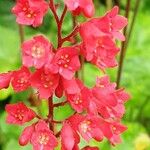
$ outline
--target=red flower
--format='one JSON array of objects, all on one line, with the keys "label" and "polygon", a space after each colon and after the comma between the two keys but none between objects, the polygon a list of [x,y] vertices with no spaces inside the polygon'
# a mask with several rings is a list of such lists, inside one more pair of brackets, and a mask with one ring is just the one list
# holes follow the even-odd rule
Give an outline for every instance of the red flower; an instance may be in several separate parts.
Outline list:
[{"label": "red flower", "polygon": [[97,147],[93,147],[87,146],[83,148],[81,149],[83,150],[101,150]]},{"label": "red flower", "polygon": [[63,94],[64,90],[66,94],[75,94],[80,92],[80,88],[76,80],[77,79],[72,78],[74,79],[68,80],[67,80],[62,77],[60,77],[59,83],[57,88],[56,89],[55,93],[58,98],[59,96],[59,98],[63,96]]},{"label": "red flower", "polygon": [[117,63],[116,58],[115,58],[119,51],[119,47],[118,49],[112,39],[107,36],[102,36],[104,37],[99,38],[97,44],[97,45],[94,52],[93,58],[91,62],[103,70],[106,68],[111,68],[117,66]]},{"label": "red flower", "polygon": [[80,88],[80,92],[78,92],[74,94],[70,94],[66,93],[67,99],[70,103],[73,108],[79,113],[80,113],[87,109],[89,104],[89,100],[90,92],[88,89],[89,88],[84,87],[83,83],[80,82],[82,81],[76,80],[78,85]]},{"label": "red flower", "polygon": [[53,150],[58,144],[56,137],[55,137],[50,129],[49,130],[48,124],[47,124],[42,120],[41,120],[35,125],[35,129],[32,135],[31,140],[31,144],[33,145],[33,149],[36,150]]},{"label": "red flower", "polygon": [[65,122],[62,129],[61,130],[61,147],[62,145],[61,149],[64,150],[79,150],[79,149],[78,145],[80,141],[80,137],[79,136],[73,129],[69,123]]},{"label": "red flower", "polygon": [[124,91],[124,89],[115,90],[116,84],[114,83],[110,83],[109,78],[108,76],[103,76],[105,77],[99,78],[97,80],[96,88],[95,86],[92,90],[93,96],[92,102],[96,104],[97,105],[95,105],[98,112],[105,118],[121,118],[123,116],[124,112],[124,102],[125,102],[130,98],[129,94]]},{"label": "red flower", "polygon": [[43,98],[48,99],[53,93],[58,85],[59,79],[59,75],[57,74],[52,74],[52,73],[48,71],[43,68],[42,68],[38,70],[31,76],[31,85],[36,88],[37,88],[39,92],[40,98]]},{"label": "red flower", "polygon": [[16,104],[7,104],[5,108],[8,114],[7,119],[6,118],[7,123],[11,124],[15,124],[22,125],[27,122],[31,121],[36,115],[34,111],[27,107],[24,103],[20,102]]},{"label": "red flower", "polygon": [[107,121],[103,122],[103,124],[99,124],[100,127],[103,132],[104,136],[110,141],[112,145],[119,144],[121,141],[120,134],[124,132],[126,129],[127,131],[127,127],[117,122],[105,122]]},{"label": "red flower", "polygon": [[36,36],[31,40],[25,41],[22,46],[23,63],[24,66],[29,67],[33,66],[38,69],[45,65],[45,64],[48,60],[52,58],[53,54],[52,53],[52,46],[46,38],[41,35],[37,36]]},{"label": "red flower", "polygon": [[17,16],[17,20],[16,18],[17,23],[27,25],[33,25],[31,26],[36,27],[42,24],[43,20],[43,17],[46,13],[48,9],[48,4],[43,0],[17,0],[17,5],[12,8],[12,12]]},{"label": "red flower", "polygon": [[34,130],[34,125],[32,125],[27,127],[26,127],[23,131],[19,138],[19,143],[21,146],[25,146],[26,145],[30,142],[32,134],[33,134]]},{"label": "red flower", "polygon": [[[88,61],[90,61],[95,64],[100,68],[102,69],[115,67],[117,64],[117,62],[115,58],[118,52],[119,52],[119,48],[118,47],[117,48],[115,43],[110,36],[106,35],[93,24],[95,23],[89,22],[82,24],[80,28],[80,33],[83,40],[83,44],[81,47],[81,53],[85,56]],[[91,29],[92,27],[92,31]]]},{"label": "red flower", "polygon": [[59,72],[61,76],[63,76],[65,79],[70,80],[71,80],[75,72],[80,68],[80,64],[78,56],[78,50],[74,47],[66,47],[58,49],[58,51],[55,55],[54,58],[49,66],[48,66],[51,71],[55,73],[58,73]]},{"label": "red flower", "polygon": [[92,0],[64,0],[64,1],[67,6],[70,12],[71,11],[72,11],[74,15],[78,15],[78,14],[82,13],[87,17],[92,17],[94,15],[95,11],[94,5]]},{"label": "red flower", "polygon": [[10,83],[10,81],[12,77],[12,72],[7,72],[9,73],[4,73],[0,74],[0,90],[4,88],[8,88],[8,87]]},{"label": "red flower", "polygon": [[119,31],[124,28],[128,23],[127,19],[125,17],[118,15],[119,10],[118,6],[115,6],[113,9],[106,14],[106,18],[107,16],[109,20],[109,32],[111,32],[114,37],[123,41],[125,40],[125,39],[124,35]]},{"label": "red flower", "polygon": [[77,115],[73,115],[73,116],[69,118],[69,121],[72,125],[74,129],[74,130],[78,131],[85,140],[88,141],[93,138],[98,141],[101,141],[103,138],[103,134],[99,126],[100,123],[102,123],[98,121],[101,119],[97,118],[97,116],[90,115],[86,116]]},{"label": "red flower", "polygon": [[28,70],[29,69],[23,66],[20,70],[16,71],[13,72],[12,79],[11,83],[13,88],[16,92],[20,92],[26,90],[30,85],[30,71]]}]

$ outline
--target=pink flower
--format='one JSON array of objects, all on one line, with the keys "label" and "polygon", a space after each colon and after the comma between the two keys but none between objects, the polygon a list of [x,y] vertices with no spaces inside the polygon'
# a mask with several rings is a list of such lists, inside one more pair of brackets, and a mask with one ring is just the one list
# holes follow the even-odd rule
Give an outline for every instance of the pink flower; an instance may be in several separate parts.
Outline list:
[{"label": "pink flower", "polygon": [[126,129],[127,131],[127,127],[121,124],[122,123],[114,122],[103,122],[103,124],[99,124],[100,128],[101,126],[101,130],[102,130],[104,135],[111,143],[113,145],[121,143],[121,141],[120,134],[124,132]]},{"label": "pink flower", "polygon": [[97,147],[93,147],[87,146],[83,148],[81,149],[83,150],[101,150]]},{"label": "pink flower", "polygon": [[42,98],[48,99],[53,93],[58,85],[59,81],[59,75],[57,74],[52,74],[52,73],[48,71],[43,68],[42,68],[38,70],[31,76],[31,85],[36,88],[37,88],[41,99]]},{"label": "pink flower", "polygon": [[61,149],[64,150],[79,150],[79,149],[78,145],[80,141],[80,137],[79,136],[73,129],[69,123],[65,122],[62,129],[61,130],[61,147],[62,145]]},{"label": "pink flower", "polygon": [[78,50],[74,47],[66,47],[58,49],[57,53],[55,54],[54,58],[49,66],[50,71],[56,73],[60,72],[58,73],[63,77],[68,80],[71,80],[72,79],[75,72],[80,68],[80,64],[78,56]]},{"label": "pink flower", "polygon": [[13,72],[11,83],[13,88],[16,92],[20,92],[26,90],[30,85],[30,71],[28,70],[29,69],[23,66],[21,69]]},{"label": "pink flower", "polygon": [[16,104],[7,104],[5,108],[8,114],[7,119],[6,118],[7,123],[12,124],[23,125],[25,123],[30,121],[35,118],[36,115],[34,111],[27,107],[24,103],[20,102]]},{"label": "pink flower", "polygon": [[[91,22],[87,22],[87,23],[82,24],[80,28],[80,34],[83,40],[83,44],[81,47],[81,53],[85,56],[87,60],[92,62],[92,63],[97,65],[97,66],[103,70],[106,68],[111,68],[116,66],[117,64],[117,62],[115,58],[119,51],[119,49],[116,45],[114,41],[111,37],[104,33],[100,30],[99,30],[95,24]],[[91,29],[92,27],[92,31]]]},{"label": "pink flower", "polygon": [[31,26],[36,27],[42,24],[44,15],[45,15],[48,9],[48,4],[44,1],[46,0],[17,0],[17,4],[12,8],[12,12],[16,15],[17,19],[16,18],[17,23],[27,25],[33,25]]},{"label": "pink flower", "polygon": [[115,38],[120,39],[118,40],[124,41],[125,39],[124,35],[119,31],[124,28],[128,23],[127,19],[125,17],[118,15],[119,10],[118,6],[115,6],[113,9],[106,14],[106,18],[107,16],[109,20],[109,30]]},{"label": "pink flower", "polygon": [[0,74],[0,90],[4,88],[8,88],[9,85],[12,77],[12,72],[7,72],[9,73],[4,73]]},{"label": "pink flower", "polygon": [[82,13],[87,17],[92,17],[94,15],[95,11],[94,5],[92,0],[64,0],[64,1],[67,6],[70,12],[71,11],[72,11],[74,15],[78,15],[78,14]]},{"label": "pink flower", "polygon": [[27,67],[31,67],[33,66],[38,69],[42,67],[46,64],[49,59],[52,59],[53,54],[52,53],[52,46],[46,38],[41,35],[37,36],[36,36],[31,40],[25,41],[22,46],[22,53],[23,61],[23,65]]},{"label": "pink flower", "polygon": [[19,138],[19,143],[21,146],[25,146],[26,145],[30,142],[32,134],[33,134],[34,130],[34,125],[30,125],[32,126],[27,126],[23,131]]},{"label": "pink flower", "polygon": [[74,94],[70,94],[66,93],[67,99],[70,103],[73,108],[79,113],[80,113],[87,109],[89,104],[89,99],[90,93],[89,89],[85,87],[81,81],[77,80],[76,81],[77,83],[80,88],[80,92],[78,92]]},{"label": "pink flower", "polygon": [[55,137],[50,129],[49,130],[48,124],[47,124],[42,120],[41,120],[35,125],[35,129],[32,135],[31,140],[31,144],[33,145],[33,149],[36,150],[53,150],[58,144],[56,137]]},{"label": "pink flower", "polygon": [[76,115],[74,115],[68,119],[69,121],[72,125],[74,129],[74,130],[78,131],[81,135],[86,141],[90,141],[93,138],[98,141],[104,140],[103,139],[103,134],[99,126],[100,123],[102,123],[98,121],[101,119],[97,118],[97,116],[90,115],[86,116]]},{"label": "pink flower", "polygon": [[59,83],[55,91],[56,96],[60,98],[61,97],[62,97],[64,92],[67,94],[76,94],[76,93],[80,92],[80,88],[78,84],[76,79],[74,78],[70,80],[67,80],[62,77],[60,77]]},{"label": "pink flower", "polygon": [[98,112],[105,118],[121,118],[123,115],[125,110],[124,107],[124,103],[130,98],[129,94],[124,91],[124,89],[115,90],[116,84],[114,83],[110,83],[109,78],[108,76],[103,76],[105,77],[99,78],[97,79],[97,83],[95,87],[92,89],[93,97],[92,102],[95,103],[95,106]]}]

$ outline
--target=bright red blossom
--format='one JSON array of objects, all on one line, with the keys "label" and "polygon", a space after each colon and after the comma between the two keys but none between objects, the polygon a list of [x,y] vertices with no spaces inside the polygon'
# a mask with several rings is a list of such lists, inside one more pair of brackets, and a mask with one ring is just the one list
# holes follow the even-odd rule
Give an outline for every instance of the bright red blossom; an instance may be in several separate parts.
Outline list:
[{"label": "bright red blossom", "polygon": [[9,85],[12,77],[12,72],[7,72],[9,73],[4,73],[0,74],[0,90],[4,88],[8,88]]},{"label": "bright red blossom", "polygon": [[74,15],[78,15],[78,14],[82,13],[87,17],[92,17],[94,14],[95,10],[94,5],[92,0],[64,0],[65,3],[70,11],[72,11]]},{"label": "bright red blossom", "polygon": [[79,145],[80,140],[79,136],[73,129],[69,123],[65,122],[63,125],[63,127],[61,131],[61,142],[62,146],[61,149],[64,150],[79,150],[78,143]]},{"label": "bright red blossom", "polygon": [[52,50],[52,46],[46,38],[41,35],[37,36],[36,36],[31,40],[25,41],[22,45],[22,51],[23,65],[27,67],[29,67],[33,66],[38,69],[44,66],[53,56]]},{"label": "bright red blossom", "polygon": [[53,93],[58,85],[59,81],[59,75],[57,74],[53,74],[47,70],[46,70],[43,68],[42,68],[38,70],[31,76],[31,85],[36,88],[38,89],[39,94],[40,98],[44,98],[48,99]]},{"label": "bright red blossom", "polygon": [[124,35],[119,31],[124,28],[128,23],[127,19],[125,17],[118,15],[119,9],[116,5],[112,10],[107,13],[106,16],[108,18],[109,22],[109,31],[112,33],[113,37],[114,37],[122,41],[126,40],[125,39]]},{"label": "bright red blossom", "polygon": [[8,114],[7,119],[6,118],[7,123],[11,124],[15,124],[22,125],[27,122],[31,121],[36,115],[34,111],[27,107],[24,103],[20,102],[16,104],[7,104],[5,108]]},{"label": "bright red blossom", "polygon": [[68,94],[66,91],[66,95],[67,99],[73,108],[79,113],[80,113],[87,109],[89,104],[89,97],[90,93],[89,89],[85,87],[81,81],[77,80],[76,81],[80,89],[80,91],[76,93],[72,94]]},{"label": "bright red blossom", "polygon": [[34,125],[30,125],[32,126],[27,126],[23,131],[19,138],[19,143],[21,146],[25,146],[26,145],[30,142],[32,134],[33,134],[34,130]]},{"label": "bright red blossom", "polygon": [[44,15],[45,15],[48,9],[48,4],[44,1],[46,0],[17,0],[17,4],[12,8],[12,11],[17,17],[16,21],[20,24],[29,25],[33,25],[31,26],[36,27],[42,24]]},{"label": "bright red blossom", "polygon": [[129,99],[130,96],[122,89],[118,90],[114,89],[116,88],[116,84],[114,83],[110,83],[109,78],[108,76],[105,76],[97,80],[97,85],[92,89],[93,99],[92,101],[96,104],[97,110],[104,118],[111,118],[109,117],[116,118],[121,118],[124,113],[124,102]]},{"label": "bright red blossom", "polygon": [[80,65],[78,54],[78,49],[74,47],[65,47],[63,48],[58,49],[58,50],[55,55],[52,61],[51,60],[51,64],[47,67],[52,71],[50,72],[57,73],[58,73],[63,77],[68,80],[71,80],[73,77],[74,74],[78,69],[79,71]]},{"label": "bright red blossom", "polygon": [[31,74],[29,70],[27,70],[29,69],[23,66],[21,69],[13,72],[12,77],[11,83],[13,88],[16,92],[20,92],[26,90],[30,85],[30,76]]},{"label": "bright red blossom", "polygon": [[33,149],[36,150],[52,150],[58,145],[56,137],[54,136],[51,130],[50,130],[48,126],[44,121],[40,120],[35,126],[35,128],[31,138],[31,144],[33,145]]}]

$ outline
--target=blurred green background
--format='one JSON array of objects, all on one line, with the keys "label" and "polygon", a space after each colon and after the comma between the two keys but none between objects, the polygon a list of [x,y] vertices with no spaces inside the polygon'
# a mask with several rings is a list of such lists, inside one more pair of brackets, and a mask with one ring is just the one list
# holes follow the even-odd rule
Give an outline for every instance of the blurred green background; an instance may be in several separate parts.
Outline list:
[{"label": "blurred green background", "polygon": [[[150,150],[150,82],[150,26],[150,0],[141,0],[139,10],[135,22],[125,59],[121,82],[121,86],[125,87],[131,94],[132,96],[131,100],[126,104],[126,114],[123,119],[123,122],[128,126],[128,130],[122,136],[123,140],[122,144],[115,147],[110,146],[107,141],[105,141],[99,144],[94,141],[91,141],[90,145],[97,145],[103,150]],[[18,30],[18,26],[15,21],[15,16],[11,14],[11,8],[16,3],[12,0],[0,0],[0,72],[4,72],[17,69],[21,66],[20,39]],[[42,103],[34,102],[32,96],[28,96],[32,94],[30,90],[17,94],[12,91],[11,86],[8,90],[4,90],[0,91],[0,150],[30,150],[31,146],[24,147],[20,147],[18,143],[18,137],[24,127],[20,127],[6,124],[5,121],[6,114],[4,108],[7,103],[14,103],[19,101],[23,101],[29,105],[34,109],[43,115],[46,115],[47,109],[46,101],[42,101]],[[28,39],[37,34],[44,34],[56,45],[56,34],[57,30],[56,25],[50,12],[45,16],[43,25],[39,28],[25,27],[25,39]],[[88,86],[92,86],[94,84],[96,75],[101,75],[98,69],[87,63],[85,65],[85,82]],[[73,111],[67,104],[66,106],[57,108],[55,112],[56,119],[63,119],[70,115]],[[105,0],[95,0],[96,12],[96,16],[99,16],[103,14],[108,6]],[[67,14],[63,27],[63,34],[65,35],[69,33],[72,28],[72,24],[71,15]],[[111,77],[112,81],[116,81],[117,68],[106,70]],[[132,21],[132,17],[134,12],[134,8],[136,4],[136,0],[131,0],[131,5],[129,21],[130,23]],[[120,0],[121,12],[123,15],[125,14],[126,0]],[[83,20],[83,18],[79,16],[78,20]],[[81,146],[87,143],[83,142],[82,141]],[[61,9],[57,11],[60,13]],[[36,105],[38,109],[34,107]],[[56,99],[55,101],[60,101]]]}]

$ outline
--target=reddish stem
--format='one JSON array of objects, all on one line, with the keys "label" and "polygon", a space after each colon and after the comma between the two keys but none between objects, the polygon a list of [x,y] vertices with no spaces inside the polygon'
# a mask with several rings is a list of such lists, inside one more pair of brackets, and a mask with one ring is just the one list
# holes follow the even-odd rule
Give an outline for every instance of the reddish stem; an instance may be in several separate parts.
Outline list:
[{"label": "reddish stem", "polygon": [[61,121],[57,121],[53,120],[52,122],[56,124],[61,124],[63,122]]},{"label": "reddish stem", "polygon": [[65,41],[70,41],[70,38],[75,36],[78,32],[79,26],[77,25],[70,34],[65,37],[62,39],[62,43],[67,42]]},{"label": "reddish stem", "polygon": [[53,132],[54,130],[54,126],[52,122],[53,118],[53,108],[54,110],[53,104],[53,100],[51,96],[48,100],[48,111],[49,109],[48,117],[49,127]]},{"label": "reddish stem", "polygon": [[52,106],[55,107],[64,106],[67,102],[66,100],[65,102],[57,103]]}]

